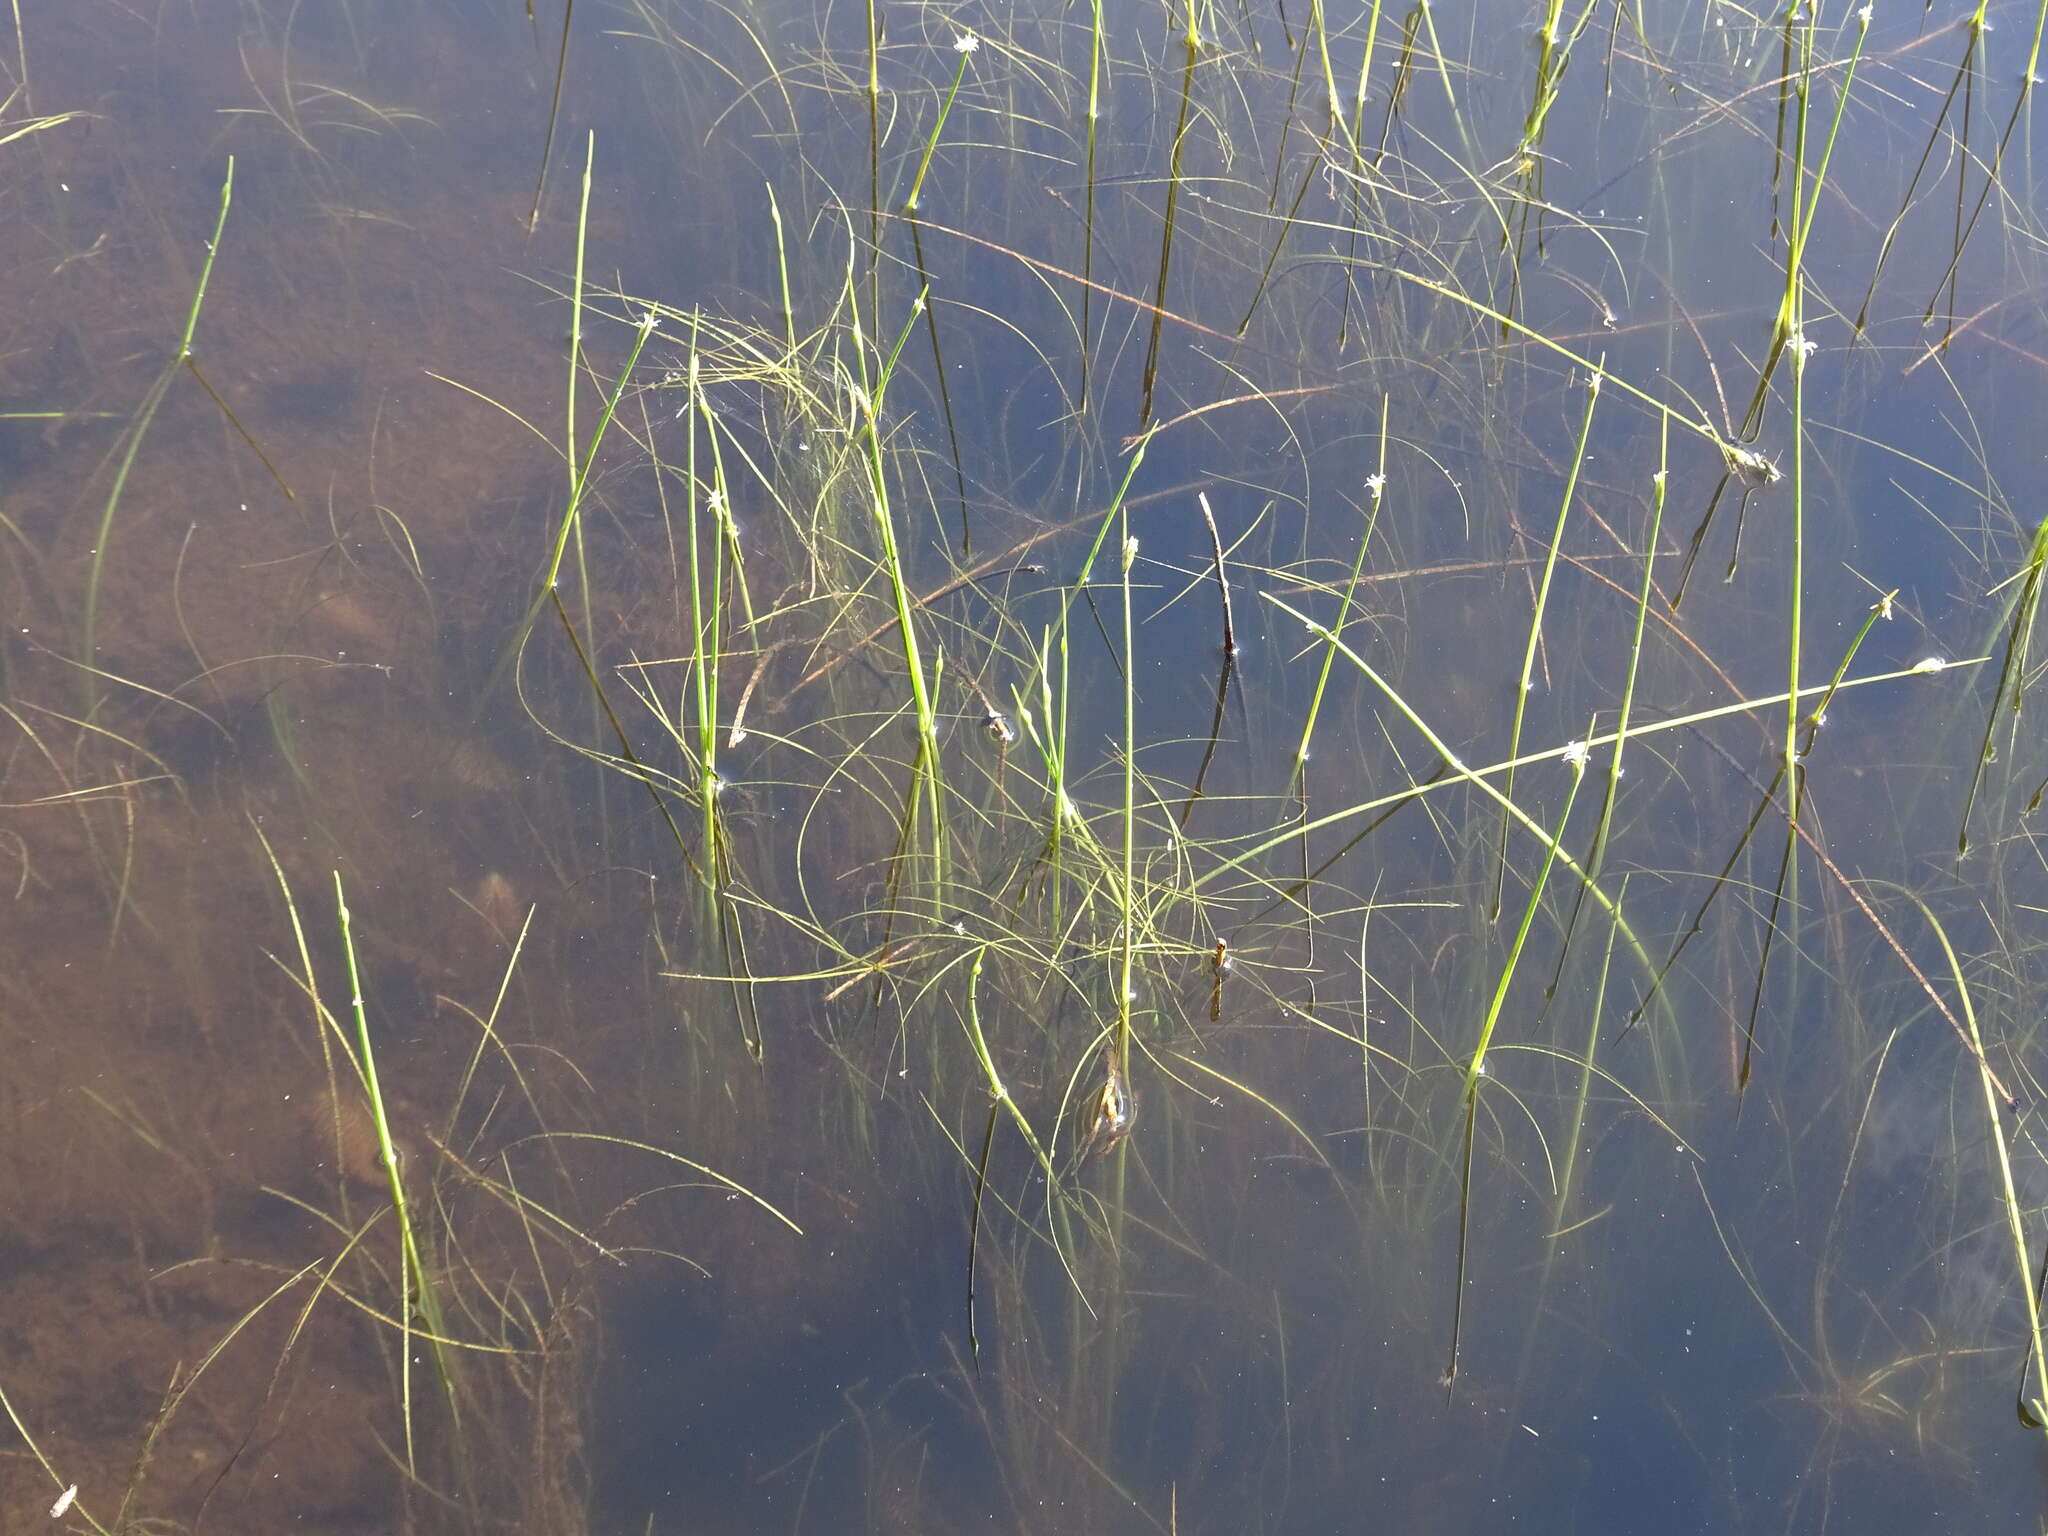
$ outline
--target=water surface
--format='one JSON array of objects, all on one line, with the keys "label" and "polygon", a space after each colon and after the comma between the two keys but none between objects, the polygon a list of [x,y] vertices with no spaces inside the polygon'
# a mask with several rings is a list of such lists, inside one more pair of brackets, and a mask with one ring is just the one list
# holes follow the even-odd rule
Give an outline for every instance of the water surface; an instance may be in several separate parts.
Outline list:
[{"label": "water surface", "polygon": [[[76,1482],[69,1528],[626,1531],[1819,1530],[2043,1523],[2032,1287],[2043,1235],[2034,681],[2042,243],[2025,9],[1809,12],[1315,8],[1084,9],[884,5],[873,51],[859,7],[600,5],[554,8],[214,5],[147,16],[92,0],[20,24],[0,128],[11,317],[0,366],[4,1030],[5,1507],[27,1522]],[[420,1256],[410,1284],[362,1061],[373,1058]]]}]

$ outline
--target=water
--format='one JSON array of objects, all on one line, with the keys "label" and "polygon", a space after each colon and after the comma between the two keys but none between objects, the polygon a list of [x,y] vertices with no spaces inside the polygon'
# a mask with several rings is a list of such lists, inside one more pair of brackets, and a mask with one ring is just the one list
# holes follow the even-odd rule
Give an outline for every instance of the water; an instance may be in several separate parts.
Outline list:
[{"label": "water", "polygon": [[[2037,18],[2002,6],[1973,50],[1963,11],[1822,11],[1812,32],[1728,7],[1586,13],[1536,140],[1540,12],[1478,9],[1199,12],[1108,7],[1092,163],[1087,12],[885,6],[873,115],[860,11],[647,4],[577,7],[550,148],[560,14],[451,5],[27,14],[10,83],[4,155],[11,306],[0,407],[6,1113],[0,1120],[9,1528],[79,1484],[74,1528],[625,1531],[1753,1530],[2043,1524],[2027,1292],[2041,1234],[2038,765],[2027,588],[2040,438],[2037,169],[2031,107],[2007,125]],[[1802,838],[1787,837],[1783,689],[1843,670],[1821,728],[1796,718]],[[1788,230],[1802,237],[1802,319],[1745,431],[1785,290]],[[364,1057],[373,1057],[425,1284],[409,1283]],[[920,706],[875,509],[877,474],[910,595]],[[176,357],[233,156],[232,193],[185,368]],[[535,599],[573,497],[558,604]],[[1596,856],[1623,698],[1632,730]],[[1218,545],[1239,653],[1224,668]]]}]

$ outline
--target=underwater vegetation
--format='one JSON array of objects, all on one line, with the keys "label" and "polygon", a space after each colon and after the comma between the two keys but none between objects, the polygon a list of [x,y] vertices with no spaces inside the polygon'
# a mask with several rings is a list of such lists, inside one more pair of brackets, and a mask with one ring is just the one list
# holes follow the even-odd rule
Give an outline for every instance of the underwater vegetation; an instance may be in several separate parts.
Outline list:
[{"label": "underwater vegetation", "polygon": [[1585,3],[891,4],[191,5],[152,15],[85,0],[0,23],[0,227],[17,296],[0,362],[0,1282],[0,1529],[379,1532],[1683,1530],[2046,1526],[2048,1157],[2044,1157],[2040,674],[2043,223],[2033,103],[2048,7]]}]

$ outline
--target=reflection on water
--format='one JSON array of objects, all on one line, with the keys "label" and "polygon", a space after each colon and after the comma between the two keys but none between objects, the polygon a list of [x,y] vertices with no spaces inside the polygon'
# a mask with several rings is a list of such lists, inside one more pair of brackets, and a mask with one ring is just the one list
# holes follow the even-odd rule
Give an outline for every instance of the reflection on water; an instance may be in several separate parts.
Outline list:
[{"label": "reflection on water", "polygon": [[0,936],[0,1220],[8,1530],[78,1484],[71,1529],[603,1531],[1756,1530],[2041,1523],[2032,1276],[2048,1197],[2037,1135],[2036,641],[2037,252],[2023,13],[1945,14],[1387,10],[1084,10],[887,6],[873,49],[855,9],[619,3],[559,12],[244,5],[150,16],[94,0],[20,23],[0,115],[10,322],[0,361]]}]

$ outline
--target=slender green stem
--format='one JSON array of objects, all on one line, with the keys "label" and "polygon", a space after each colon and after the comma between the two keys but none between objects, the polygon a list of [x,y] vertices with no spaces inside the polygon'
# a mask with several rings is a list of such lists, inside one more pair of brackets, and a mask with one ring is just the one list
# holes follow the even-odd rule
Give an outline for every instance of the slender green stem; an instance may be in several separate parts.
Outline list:
[{"label": "slender green stem", "polygon": [[573,531],[576,527],[599,448],[615,415],[618,404],[631,379],[641,351],[659,322],[656,314],[649,309],[635,325],[635,336],[627,359],[611,391],[572,481],[568,502],[559,525],[539,593],[535,600],[534,613],[558,585],[560,568]]},{"label": "slender green stem", "polygon": [[[1536,915],[1553,864],[1560,854],[1564,834],[1584,773],[1588,755],[1582,751],[1567,758],[1572,770],[1571,785],[1555,831],[1546,837],[1548,851],[1532,888],[1520,923],[1509,950],[1464,1075],[1460,1097],[1464,1105],[1463,1165],[1452,1342],[1445,1384],[1453,1389],[1458,1375],[1468,1264],[1475,1137],[1480,1079],[1486,1075],[1486,1057],[1514,975]],[[1617,915],[1616,929],[1622,928]]]},{"label": "slender green stem", "polygon": [[895,610],[916,717],[919,746],[914,772],[919,776],[928,815],[936,890],[944,887],[944,833],[939,792],[936,712],[915,626],[907,575],[897,539],[890,503],[889,479],[881,441],[885,396],[898,358],[929,297],[921,290],[893,346],[870,380],[868,354],[860,317],[858,294],[849,264],[847,296],[861,391],[859,432],[869,483],[869,502]]},{"label": "slender green stem", "polygon": [[1562,838],[1587,766],[1588,754],[1582,750],[1566,757],[1572,772],[1570,788],[1554,833],[1543,834],[1546,851],[1484,1018],[1477,1042],[1465,1070],[1464,1091],[1469,1096],[1485,1070],[1486,1056],[1499,1021],[1515,971],[1533,925],[1553,865],[1562,854]]},{"label": "slender green stem", "polygon": [[[340,873],[334,872],[334,884],[339,925],[346,962],[359,1065],[378,1140],[380,1166],[385,1172],[400,1233],[403,1271],[407,1293],[400,1305],[404,1374],[409,1382],[412,1358],[410,1337],[414,1308],[426,1326],[451,1414],[457,1412],[450,1363],[445,1354],[448,1338],[435,1285],[424,1263],[406,1192],[405,1171],[393,1139],[368,1022],[352,933],[351,917]],[[408,1471],[415,1468],[415,1436],[408,1390],[404,1419]]]},{"label": "slender green stem", "polygon": [[979,48],[979,40],[971,33],[964,33],[956,40],[954,47],[959,56],[955,76],[942,104],[904,206],[905,211],[914,214],[918,210],[922,188],[946,122],[965,76],[972,55]]},{"label": "slender green stem", "polygon": [[1085,412],[1089,398],[1093,346],[1092,301],[1095,287],[1092,279],[1097,180],[1096,166],[1101,105],[1102,65],[1105,54],[1103,0],[1092,0],[1084,184],[1083,244],[1080,325],[1080,376],[1077,397],[1079,408]]},{"label": "slender green stem", "polygon": [[772,183],[764,183],[767,192],[776,245],[782,313],[784,323],[786,360],[793,364],[797,348],[794,320],[794,307],[789,272],[784,223]]},{"label": "slender green stem", "polygon": [[1134,882],[1136,835],[1135,805],[1136,791],[1136,673],[1131,576],[1138,551],[1138,540],[1129,533],[1128,505],[1120,505],[1122,618],[1123,622],[1123,689],[1122,877],[1120,894],[1120,931],[1116,1050],[1120,1069],[1128,1082],[1132,1006],[1134,999],[1133,959],[1135,951],[1136,908]]},{"label": "slender green stem", "polygon": [[[2028,1365],[2022,1376],[2019,1404],[2021,1420],[2037,1430],[2048,1429],[2048,1330],[2044,1330],[2040,1290],[2033,1278],[2032,1263],[2001,1105],[2004,1096],[1989,1069],[1977,1016],[1961,965],[1944,927],[1921,897],[1908,893],[1927,919],[1944,950],[1967,1025],[1984,1093],[1987,1119],[1999,1169],[2002,1207],[2012,1241],[2018,1285],[2026,1304]],[[2035,1390],[2030,1398],[2025,1386],[2026,1376],[2032,1375]]]},{"label": "slender green stem", "polygon": [[[1572,501],[1585,457],[1602,376],[1598,368],[1588,378],[1586,406],[1534,604],[1516,693],[1508,756],[1511,760],[1519,755],[1529,696],[1533,690],[1535,665],[1542,638],[1543,621]],[[1491,916],[1497,921],[1503,904],[1507,867],[1508,822],[1504,812],[1500,830],[1500,854]],[[1502,789],[1510,801],[1514,792],[1514,769],[1509,769]],[[1604,353],[1599,366],[1604,370]]]},{"label": "slender green stem", "polygon": [[[722,648],[722,604],[718,586],[716,552],[723,542],[713,537],[713,573],[707,594],[702,551],[704,489],[698,466],[699,410],[704,405],[700,349],[701,317],[693,312],[686,374],[690,425],[686,454],[688,565],[693,679],[698,731],[698,793],[707,885],[716,882],[720,861],[715,853],[718,846],[717,695]],[[702,411],[705,430],[716,431],[708,408]]]},{"label": "slender green stem", "polygon": [[595,134],[592,129],[587,137],[586,162],[581,182],[571,303],[571,320],[567,386],[565,400],[565,464],[572,502],[578,491],[578,470],[575,446],[577,442],[576,419],[582,367],[582,331],[586,288],[585,283],[588,220],[594,162]]},{"label": "slender green stem", "polygon": [[1016,1125],[1033,1154],[1050,1187],[1057,1188],[1058,1178],[1053,1163],[1030,1123],[1008,1089],[995,1062],[981,1023],[978,1008],[978,992],[986,949],[985,945],[977,948],[969,972],[968,1005],[963,1023],[993,1100],[1002,1107]]},{"label": "slender green stem", "polygon": [[[1391,397],[1383,393],[1381,426],[1377,468],[1366,484],[1370,505],[1365,528],[1361,535],[1350,578],[1344,589],[1332,635],[1341,635],[1346,629],[1353,598],[1359,587],[1368,551],[1382,506],[1386,483],[1387,441]],[[1336,655],[1334,643],[1325,646],[1322,666],[1311,699],[1295,755],[1295,771],[1298,776],[1309,756],[1312,738]]]}]

